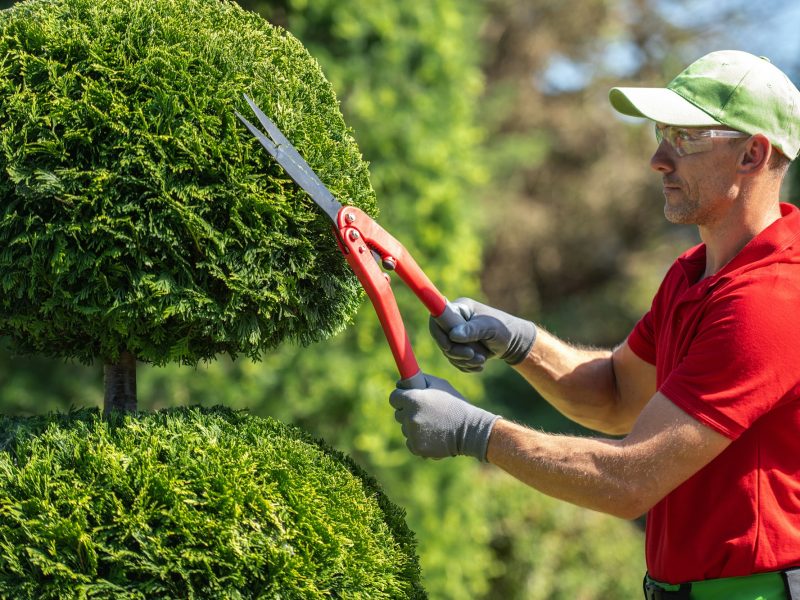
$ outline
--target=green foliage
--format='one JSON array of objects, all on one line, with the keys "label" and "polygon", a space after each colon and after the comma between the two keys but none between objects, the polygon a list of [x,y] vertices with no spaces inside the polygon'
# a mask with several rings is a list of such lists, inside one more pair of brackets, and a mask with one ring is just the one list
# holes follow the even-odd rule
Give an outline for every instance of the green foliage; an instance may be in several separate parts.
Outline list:
[{"label": "green foliage", "polygon": [[[782,189],[782,201],[789,202],[800,205],[798,193],[800,190],[800,169],[798,161],[794,160],[791,164],[784,181],[784,185]],[[798,74],[798,78],[800,79],[800,74]]]},{"label": "green foliage", "polygon": [[30,415],[65,410],[71,407],[102,405],[103,397],[103,371],[98,368],[88,368],[41,357],[25,356],[12,356],[4,352],[0,356],[0,410],[3,414]]},{"label": "green foliage", "polygon": [[15,598],[296,598],[423,598],[413,539],[405,524],[403,512],[387,500],[376,483],[352,461],[290,427],[226,409],[178,409],[159,413],[118,416],[106,423],[96,411],[76,411],[68,415],[0,420],[0,579],[0,595]]},{"label": "green foliage", "polygon": [[248,112],[241,93],[248,92],[284,131],[337,196],[374,213],[375,200],[364,161],[340,113],[333,89],[297,39],[226,0],[29,0],[0,14],[0,202],[0,308],[0,333],[9,337],[17,350],[77,359],[113,361],[124,348],[142,360],[160,365],[172,361],[190,364],[224,353],[254,357],[288,339],[309,343],[339,332],[355,312],[361,292],[330,235],[327,219],[235,119],[234,109]]},{"label": "green foliage", "polygon": [[489,509],[497,527],[493,545],[500,559],[500,565],[493,577],[490,598],[501,600],[596,600],[638,598],[641,594],[641,580],[645,570],[643,537],[635,525],[622,522],[613,517],[590,511],[538,494],[533,494],[519,483],[495,472],[491,482],[496,494],[503,497],[504,502],[494,503]]}]

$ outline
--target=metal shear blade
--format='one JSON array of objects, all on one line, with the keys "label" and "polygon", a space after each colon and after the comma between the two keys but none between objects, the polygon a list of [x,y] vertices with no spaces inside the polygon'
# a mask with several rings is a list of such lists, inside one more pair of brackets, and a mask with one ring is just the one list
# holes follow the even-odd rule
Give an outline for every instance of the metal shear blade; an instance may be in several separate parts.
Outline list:
[{"label": "metal shear blade", "polygon": [[238,118],[259,141],[262,145],[286,171],[295,182],[308,193],[317,205],[326,213],[333,223],[337,225],[337,216],[342,206],[339,202],[322,182],[313,170],[279,129],[260,109],[250,97],[245,94],[244,97],[268,135],[268,137],[238,112],[234,112]]}]

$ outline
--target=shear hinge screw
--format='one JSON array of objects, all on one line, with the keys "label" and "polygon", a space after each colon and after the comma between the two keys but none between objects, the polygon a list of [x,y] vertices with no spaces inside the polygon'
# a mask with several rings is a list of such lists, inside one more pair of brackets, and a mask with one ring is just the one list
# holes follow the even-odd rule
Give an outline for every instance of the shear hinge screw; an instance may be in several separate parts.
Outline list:
[{"label": "shear hinge screw", "polygon": [[359,240],[360,236],[359,232],[355,230],[351,230],[349,233],[349,237],[351,241]]},{"label": "shear hinge screw", "polygon": [[390,256],[382,258],[382,264],[384,268],[389,271],[393,271],[396,267],[396,262],[394,258]]},{"label": "shear hinge screw", "polygon": [[348,213],[345,215],[345,219],[347,223],[353,223],[355,220],[355,215],[351,213]]}]

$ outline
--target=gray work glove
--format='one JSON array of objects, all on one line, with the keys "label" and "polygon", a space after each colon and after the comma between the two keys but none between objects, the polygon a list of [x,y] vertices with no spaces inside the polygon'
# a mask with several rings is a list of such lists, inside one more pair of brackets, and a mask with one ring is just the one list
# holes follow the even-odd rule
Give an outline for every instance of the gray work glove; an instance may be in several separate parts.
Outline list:
[{"label": "gray work glove", "polygon": [[[487,359],[497,356],[511,365],[519,364],[528,354],[536,339],[537,329],[534,323],[513,316],[468,298],[460,298],[451,304],[465,319],[466,323],[457,326],[447,332],[440,327],[432,317],[429,322],[429,328],[432,336],[451,363],[462,371],[473,372],[482,370]],[[479,344],[466,345],[471,342],[479,342]]]},{"label": "gray work glove", "polygon": [[390,403],[395,409],[395,418],[400,423],[408,448],[413,454],[428,458],[442,458],[459,455],[468,455],[485,462],[489,437],[495,421],[500,417],[470,404],[445,380],[425,374],[428,389],[395,389],[390,396]]}]

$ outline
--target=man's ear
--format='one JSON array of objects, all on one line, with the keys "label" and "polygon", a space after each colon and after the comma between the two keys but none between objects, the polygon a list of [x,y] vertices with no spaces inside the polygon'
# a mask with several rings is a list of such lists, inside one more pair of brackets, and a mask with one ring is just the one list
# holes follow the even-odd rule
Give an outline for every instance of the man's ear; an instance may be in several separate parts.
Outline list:
[{"label": "man's ear", "polygon": [[771,142],[762,134],[756,134],[748,139],[743,149],[738,170],[740,174],[744,175],[757,173],[766,168],[772,152]]}]

